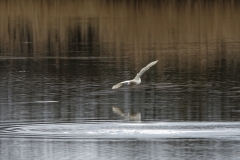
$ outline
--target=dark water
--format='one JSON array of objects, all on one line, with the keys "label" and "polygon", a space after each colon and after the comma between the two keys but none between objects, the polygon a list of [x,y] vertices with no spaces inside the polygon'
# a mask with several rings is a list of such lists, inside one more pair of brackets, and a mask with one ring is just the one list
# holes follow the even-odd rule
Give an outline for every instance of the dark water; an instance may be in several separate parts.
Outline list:
[{"label": "dark water", "polygon": [[[171,1],[94,1],[35,1],[14,1],[0,2],[1,21],[0,26],[0,145],[0,159],[18,160],[33,159],[39,160],[92,159],[208,159],[239,159],[240,153],[240,71],[240,34],[239,30],[240,20],[240,4],[236,1],[218,1],[214,2],[192,1],[185,2]],[[119,82],[134,78],[141,68],[155,60],[159,60],[157,64],[144,73],[141,84],[132,88],[124,87],[117,90],[111,90],[112,86]],[[122,116],[120,110],[126,115],[137,114],[137,118]]]}]

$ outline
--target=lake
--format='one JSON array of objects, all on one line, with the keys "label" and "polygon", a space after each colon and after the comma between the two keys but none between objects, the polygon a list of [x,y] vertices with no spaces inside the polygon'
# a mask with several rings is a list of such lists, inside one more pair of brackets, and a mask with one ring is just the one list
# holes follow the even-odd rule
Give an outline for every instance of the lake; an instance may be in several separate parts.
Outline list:
[{"label": "lake", "polygon": [[[240,153],[240,50],[240,3],[236,1],[142,1],[116,1],[98,0],[86,1],[82,0],[74,1],[45,1],[12,0],[0,2],[0,136],[0,159],[17,160],[31,159],[40,160],[98,159],[103,160],[149,159],[178,160],[182,159],[231,160],[239,159]],[[142,83],[131,88],[126,86],[113,90],[112,86],[122,81],[133,79],[140,70],[148,64],[158,59],[158,63],[141,76]]]}]

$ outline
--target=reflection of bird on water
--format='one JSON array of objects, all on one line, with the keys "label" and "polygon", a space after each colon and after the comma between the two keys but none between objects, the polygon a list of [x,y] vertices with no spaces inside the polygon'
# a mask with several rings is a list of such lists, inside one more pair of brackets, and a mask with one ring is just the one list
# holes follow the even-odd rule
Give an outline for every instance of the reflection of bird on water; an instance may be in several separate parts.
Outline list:
[{"label": "reflection of bird on water", "polygon": [[158,60],[157,60],[155,61],[154,61],[150,63],[145,67],[141,69],[141,70],[136,76],[133,80],[129,80],[121,82],[113,86],[112,89],[116,89],[120,87],[124,84],[130,85],[132,87],[134,85],[139,84],[141,83],[141,79],[140,78],[144,72],[148,71],[147,70],[158,62]]},{"label": "reflection of bird on water", "polygon": [[114,114],[115,113],[124,118],[124,120],[136,121],[140,121],[141,119],[141,113],[139,113],[139,112],[135,114],[131,113],[127,112],[129,113],[125,113],[119,108],[114,106],[113,108],[112,106],[112,110]]}]

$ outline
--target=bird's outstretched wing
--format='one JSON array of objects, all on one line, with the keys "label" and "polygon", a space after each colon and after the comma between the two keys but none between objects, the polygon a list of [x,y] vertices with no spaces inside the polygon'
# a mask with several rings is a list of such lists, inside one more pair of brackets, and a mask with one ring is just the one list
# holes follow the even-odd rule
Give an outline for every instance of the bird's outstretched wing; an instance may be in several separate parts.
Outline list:
[{"label": "bird's outstretched wing", "polygon": [[136,76],[134,79],[136,79],[136,80],[140,78],[144,72],[148,71],[147,70],[158,62],[158,60],[154,61],[150,63],[145,67],[141,69],[141,70]]},{"label": "bird's outstretched wing", "polygon": [[115,113],[122,117],[124,117],[124,113],[123,112],[120,108],[113,106],[112,109],[113,113]]},{"label": "bird's outstretched wing", "polygon": [[121,86],[125,84],[129,84],[130,83],[129,79],[128,81],[124,81],[117,84],[112,87],[112,89],[117,89],[121,87]]},{"label": "bird's outstretched wing", "polygon": [[117,84],[112,87],[112,89],[118,89],[119,88],[124,84],[121,82]]}]

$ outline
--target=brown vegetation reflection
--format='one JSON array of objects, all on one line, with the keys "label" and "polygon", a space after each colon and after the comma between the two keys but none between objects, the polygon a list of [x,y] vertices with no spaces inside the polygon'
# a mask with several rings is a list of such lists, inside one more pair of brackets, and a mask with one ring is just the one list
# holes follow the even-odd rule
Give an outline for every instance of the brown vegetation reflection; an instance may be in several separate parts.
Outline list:
[{"label": "brown vegetation reflection", "polygon": [[[100,52],[107,55],[117,56],[126,55],[135,63],[140,64],[138,68],[147,62],[158,59],[162,65],[173,65],[186,64],[179,66],[189,66],[200,65],[202,69],[217,60],[223,56],[227,63],[232,63],[237,56],[236,51],[239,51],[240,33],[240,6],[238,1],[189,1],[180,2],[176,1],[147,1],[143,0],[135,1],[129,1],[125,0],[121,1],[95,0],[87,1],[83,0],[75,1],[54,0],[50,1],[46,0],[40,1],[18,0],[0,1],[0,49],[1,55],[8,56],[29,56],[33,57],[46,56],[71,56],[71,52],[79,51],[87,53],[91,51]],[[178,61],[167,61],[170,57],[175,57]],[[220,57],[217,53],[223,53]]]}]

